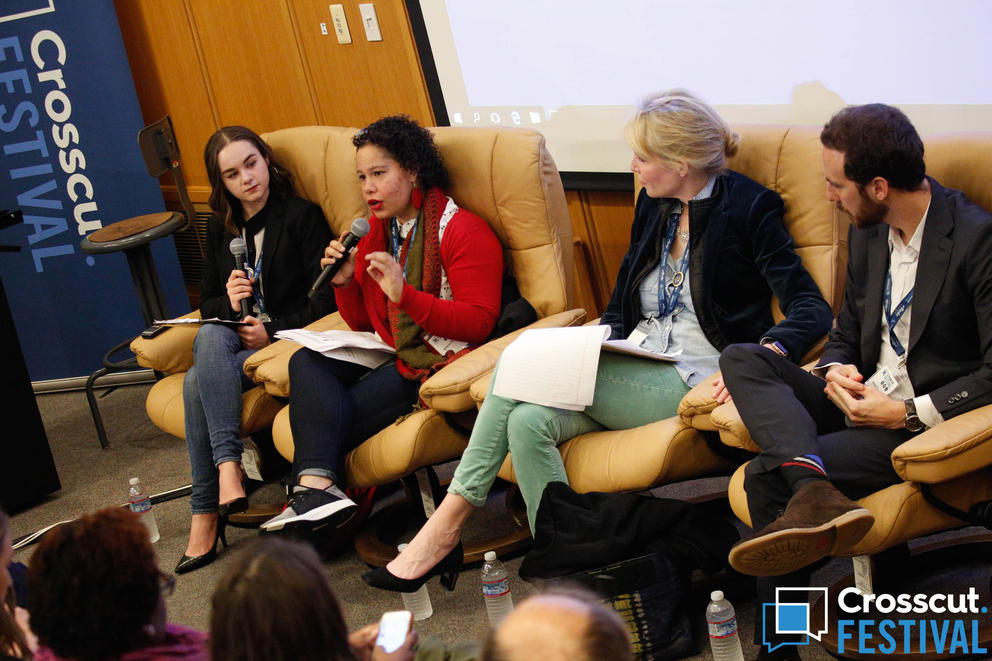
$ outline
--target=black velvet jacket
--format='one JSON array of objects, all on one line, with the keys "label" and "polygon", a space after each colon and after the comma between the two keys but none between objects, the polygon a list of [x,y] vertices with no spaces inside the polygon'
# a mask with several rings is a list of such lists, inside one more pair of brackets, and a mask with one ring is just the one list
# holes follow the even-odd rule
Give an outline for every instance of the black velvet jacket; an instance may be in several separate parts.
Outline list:
[{"label": "black velvet jacket", "polygon": [[[800,361],[808,348],[829,330],[834,315],[793,248],[793,242],[783,223],[784,206],[780,196],[741,174],[729,170],[717,177],[711,198],[689,202],[690,242],[689,274],[692,299],[701,328],[710,343],[719,351],[731,343],[754,342],[766,337],[781,342],[794,362]],[[642,190],[637,201],[630,245],[620,267],[617,282],[601,322],[612,326],[611,338],[626,338],[642,317],[637,289],[642,279],[659,263],[668,217],[677,200],[673,198],[651,198]],[[774,292],[786,318],[774,325],[769,301]]]}]

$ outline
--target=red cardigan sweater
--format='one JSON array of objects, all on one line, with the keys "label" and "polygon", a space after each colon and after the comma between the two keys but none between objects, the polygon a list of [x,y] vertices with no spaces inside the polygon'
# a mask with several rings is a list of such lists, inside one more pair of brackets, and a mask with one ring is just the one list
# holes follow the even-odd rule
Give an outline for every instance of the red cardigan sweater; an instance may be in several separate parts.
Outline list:
[{"label": "red cardigan sweater", "polygon": [[[503,265],[501,244],[489,225],[479,217],[463,209],[458,209],[445,228],[440,247],[442,265],[452,291],[453,300],[442,300],[406,284],[399,305],[421,328],[432,335],[477,344],[483,342],[491,333],[499,314]],[[351,329],[358,331],[375,331],[388,344],[395,346],[388,321],[386,305],[387,298],[376,281],[366,273],[366,254],[378,251],[388,251],[386,222],[373,216],[370,220],[370,232],[357,244],[355,274],[351,284],[334,290],[339,311]]]}]

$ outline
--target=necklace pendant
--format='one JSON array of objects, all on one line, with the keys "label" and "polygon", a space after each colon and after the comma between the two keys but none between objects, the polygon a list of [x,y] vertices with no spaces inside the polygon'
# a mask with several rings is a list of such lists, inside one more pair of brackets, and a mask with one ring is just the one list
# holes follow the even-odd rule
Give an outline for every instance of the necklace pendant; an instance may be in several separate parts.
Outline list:
[{"label": "necklace pendant", "polygon": [[683,232],[679,229],[676,229],[676,233],[679,240],[688,243],[690,235],[688,231]]},{"label": "necklace pendant", "polygon": [[671,281],[669,285],[671,287],[677,287],[681,286],[684,280],[684,273],[681,271],[679,271],[674,273]]}]

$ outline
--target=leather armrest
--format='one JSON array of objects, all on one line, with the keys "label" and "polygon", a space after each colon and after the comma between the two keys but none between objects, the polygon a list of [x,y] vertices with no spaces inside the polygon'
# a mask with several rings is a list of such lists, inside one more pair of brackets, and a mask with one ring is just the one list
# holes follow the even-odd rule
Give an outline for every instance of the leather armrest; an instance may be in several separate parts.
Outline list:
[{"label": "leather armrest", "polygon": [[475,382],[481,380],[488,381],[504,348],[527,329],[536,328],[566,327],[581,324],[585,318],[586,312],[582,307],[547,316],[525,327],[484,344],[441,369],[422,384],[420,391],[420,397],[429,408],[449,412],[461,412],[475,407],[476,403],[470,391],[470,386]]},{"label": "leather armrest", "polygon": [[907,440],[894,450],[891,457],[893,466],[899,476],[908,481],[927,483],[939,483],[961,476],[992,464],[992,405],[987,405],[952,418]]},{"label": "leather armrest", "polygon": [[[199,325],[191,326],[176,326],[168,328],[155,337],[146,339],[138,336],[130,344],[131,351],[135,354],[140,365],[161,372],[171,374],[187,371],[193,364],[193,342],[199,330]],[[199,310],[183,315],[183,318],[200,318]]]},{"label": "leather armrest", "polygon": [[[244,373],[257,383],[262,383],[269,394],[279,397],[289,397],[290,387],[288,368],[289,360],[293,353],[302,348],[301,344],[288,340],[278,340],[250,355],[244,365]],[[308,330],[319,331],[339,329],[348,331],[348,327],[338,312],[334,312],[304,327]]]}]

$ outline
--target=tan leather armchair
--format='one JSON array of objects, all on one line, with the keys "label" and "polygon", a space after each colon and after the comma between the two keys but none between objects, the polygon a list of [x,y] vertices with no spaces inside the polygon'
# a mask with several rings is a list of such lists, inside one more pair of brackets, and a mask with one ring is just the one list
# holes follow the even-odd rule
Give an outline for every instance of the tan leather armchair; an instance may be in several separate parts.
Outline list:
[{"label": "tan leather armchair", "polygon": [[[992,406],[986,406],[953,418],[912,438],[895,449],[891,456],[893,467],[904,481],[874,493],[857,501],[873,513],[875,522],[868,534],[851,550],[849,555],[872,555],[917,537],[966,525],[962,520],[929,503],[926,496],[927,492],[965,512],[971,504],[992,498]],[[943,185],[963,191],[973,201],[987,210],[992,210],[992,187],[988,184],[992,169],[992,132],[924,136],[927,171]],[[706,389],[696,388],[685,396],[680,409],[681,418],[693,428],[717,431],[725,445],[758,452],[732,402],[717,406]],[[730,503],[736,515],[750,526],[750,518],[743,486],[744,470],[742,465],[732,476],[729,488]]]},{"label": "tan leather armchair", "polygon": [[[432,129],[452,178],[451,197],[490,223],[505,249],[505,264],[515,276],[519,291],[536,309],[539,319],[533,326],[565,326],[583,323],[586,311],[572,308],[573,266],[571,226],[559,174],[539,133],[524,129],[502,129],[444,127]],[[382,485],[410,476],[416,470],[458,458],[467,443],[465,428],[470,426],[476,409],[468,390],[470,384],[491,372],[501,351],[516,334],[511,334],[482,346],[439,371],[421,386],[420,396],[426,406],[385,429],[348,454],[343,465],[348,486],[360,487]],[[319,203],[337,233],[347,229],[355,217],[368,216],[354,170],[354,149],[350,140],[356,129],[321,127],[283,129],[263,136],[279,158],[294,175],[300,195]],[[250,356],[244,369],[280,407],[271,431],[277,451],[291,461],[294,449],[284,398],[290,397],[288,359],[300,346],[289,341],[279,341]],[[371,564],[381,563],[395,554],[395,548],[372,535],[360,537],[359,552]],[[346,328],[337,313],[308,326],[313,329]],[[414,496],[416,480],[407,478],[408,491]],[[433,504],[429,494],[423,507],[432,512]],[[463,418],[464,425],[452,424],[453,416]],[[471,562],[475,549],[466,549]],[[437,492],[436,476],[429,475]]]},{"label": "tan leather armchair", "polygon": [[[835,312],[840,304],[846,265],[846,239],[848,220],[825,199],[818,131],[810,127],[735,125],[742,138],[738,154],[731,161],[729,167],[780,193],[786,206],[785,220],[801,258]],[[709,446],[701,433],[706,427],[695,427],[678,416],[633,429],[597,432],[581,435],[559,446],[571,487],[580,492],[598,491],[611,492],[637,491],[690,479],[729,473],[734,465]],[[488,379],[474,384],[470,392],[480,405],[488,390]],[[499,476],[513,481],[512,457],[507,457]],[[776,300],[771,304],[776,321],[783,318]]]}]

